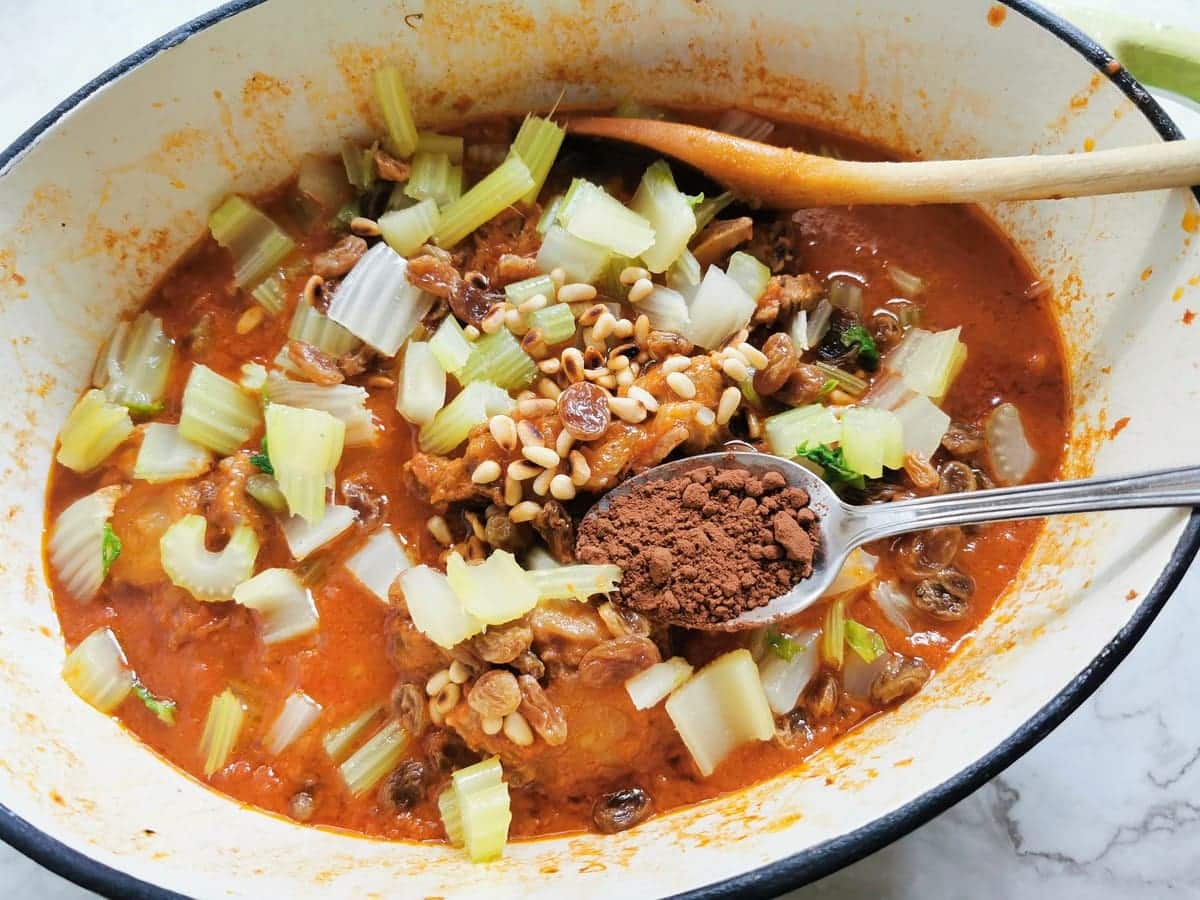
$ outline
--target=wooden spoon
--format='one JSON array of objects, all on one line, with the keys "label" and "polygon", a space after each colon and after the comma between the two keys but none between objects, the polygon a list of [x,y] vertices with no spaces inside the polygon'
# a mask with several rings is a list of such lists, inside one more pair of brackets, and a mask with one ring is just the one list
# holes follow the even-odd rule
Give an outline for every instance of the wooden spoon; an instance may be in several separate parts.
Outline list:
[{"label": "wooden spoon", "polygon": [[856,162],[829,158],[765,144],[695,126],[661,121],[624,118],[586,117],[570,121],[569,130],[574,134],[608,138],[643,145],[691,164],[737,194],[755,198],[768,205],[786,209],[857,204],[927,204],[1063,198],[1200,185],[1200,140],[1174,141],[1086,153],[943,161],[897,162]]}]

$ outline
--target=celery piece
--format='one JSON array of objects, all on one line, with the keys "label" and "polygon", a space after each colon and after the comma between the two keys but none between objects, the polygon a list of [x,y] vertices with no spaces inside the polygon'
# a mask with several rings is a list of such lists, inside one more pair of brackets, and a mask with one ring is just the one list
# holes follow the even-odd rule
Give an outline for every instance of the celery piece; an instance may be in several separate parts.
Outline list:
[{"label": "celery piece", "polygon": [[298,174],[296,188],[298,194],[312,202],[324,213],[331,214],[350,198],[351,193],[344,167],[336,160],[322,156],[307,154],[301,161]]},{"label": "celery piece", "polygon": [[133,688],[135,679],[129,668],[123,651],[114,633],[109,628],[105,627],[93,631],[68,654],[63,666],[62,675],[65,681],[80,698],[101,712],[107,714],[114,710],[126,699]]},{"label": "celery piece", "polygon": [[433,305],[433,296],[418,289],[407,277],[407,261],[386,243],[378,243],[365,254],[343,280],[329,306],[328,317],[384,356],[393,356]]},{"label": "celery piece", "polygon": [[556,286],[548,274],[542,274],[508,284],[504,289],[507,300],[514,304],[518,305],[538,294],[546,297],[548,301],[553,302],[556,295]]},{"label": "celery piece", "polygon": [[429,350],[445,372],[458,376],[471,354],[473,345],[466,337],[462,327],[453,315],[447,315],[429,340]]},{"label": "celery piece", "polygon": [[547,231],[536,259],[539,268],[546,272],[550,272],[557,268],[563,269],[569,281],[589,283],[595,282],[603,272],[611,255],[609,249],[576,237],[561,226],[553,225]]},{"label": "celery piece", "polygon": [[517,155],[511,155],[501,165],[481,180],[457,200],[444,209],[433,235],[437,244],[443,247],[450,247],[508,207],[517,202],[533,187],[533,180],[524,162]]},{"label": "celery piece", "polygon": [[386,724],[354,753],[339,766],[340,775],[353,796],[360,796],[371,789],[397,766],[408,745],[409,735],[398,721],[392,720]]},{"label": "celery piece", "polygon": [[318,614],[309,591],[293,572],[282,568],[268,568],[238,585],[233,592],[233,600],[242,606],[256,611],[259,615],[263,643],[269,645],[286,641],[314,632],[318,626]]},{"label": "celery piece", "polygon": [[265,508],[276,513],[287,513],[287,503],[275,480],[272,476],[260,472],[249,476],[246,481],[245,489],[248,494]]},{"label": "celery piece", "polygon": [[897,470],[904,464],[903,433],[900,420],[890,411],[867,407],[849,407],[842,414],[842,432],[839,444],[844,453],[846,465],[852,470],[870,478],[881,478],[883,466]]},{"label": "celery piece", "polygon": [[867,392],[869,386],[868,382],[843,369],[833,365],[819,361],[812,364],[830,378],[836,382],[838,387],[855,397],[860,397]]},{"label": "celery piece", "polygon": [[573,337],[576,331],[576,323],[574,315],[568,304],[556,303],[533,312],[529,317],[530,328],[540,331],[544,342],[548,345],[554,345],[565,341]]},{"label": "celery piece", "polygon": [[851,552],[834,581],[825,592],[824,596],[835,597],[862,587],[875,579],[878,565],[878,558],[864,551],[860,548],[856,548]]},{"label": "celery piece", "polygon": [[288,299],[289,294],[287,282],[288,275],[281,271],[277,271],[266,278],[251,290],[251,297],[272,315],[277,315],[281,312]]},{"label": "celery piece", "polygon": [[431,238],[441,219],[437,203],[432,199],[424,199],[404,209],[394,209],[383,214],[378,221],[381,233],[388,246],[402,256],[410,256]]},{"label": "celery piece", "polygon": [[554,122],[537,116],[527,115],[513,142],[512,149],[525,163],[533,180],[533,185],[523,198],[526,203],[535,203],[558,153],[565,136],[565,130]]},{"label": "celery piece", "polygon": [[919,277],[893,264],[888,264],[887,273],[890,279],[904,297],[911,299],[916,297],[926,289],[926,282]]},{"label": "celery piece", "polygon": [[612,252],[633,258],[651,250],[656,240],[655,229],[647,218],[625,206],[598,186],[584,179],[576,179],[558,211],[558,221],[568,233],[580,239],[606,248]]},{"label": "celery piece", "polygon": [[404,356],[396,398],[396,410],[408,421],[417,425],[427,425],[445,404],[446,384],[446,373],[434,354],[430,343],[409,341]]},{"label": "celery piece", "polygon": [[352,746],[360,734],[379,714],[383,709],[382,705],[377,704],[365,710],[355,718],[328,731],[322,738],[322,744],[328,756],[333,762],[338,763],[348,755]]},{"label": "celery piece", "polygon": [[433,200],[437,207],[444,207],[461,197],[463,184],[463,167],[453,165],[446,153],[437,153],[417,151],[411,162],[411,171],[408,182],[403,186],[403,193],[408,197],[418,201]]},{"label": "celery piece", "polygon": [[391,529],[385,526],[370,536],[354,554],[345,561],[345,566],[362,585],[384,603],[388,602],[390,588],[398,576],[413,565],[404,547]]},{"label": "celery piece", "polygon": [[722,211],[736,199],[732,193],[727,191],[715,197],[703,200],[694,209],[697,233],[708,225]]},{"label": "celery piece", "polygon": [[614,255],[609,258],[597,284],[598,291],[606,297],[621,302],[626,301],[630,286],[620,282],[620,274],[628,267],[638,265],[639,261],[620,255]]},{"label": "celery piece", "polygon": [[843,597],[838,597],[829,603],[824,621],[821,638],[821,656],[825,664],[835,669],[841,669],[844,661],[845,635],[845,626],[846,620]]},{"label": "celery piece", "polygon": [[131,322],[121,322],[113,332],[93,374],[93,386],[103,389],[109,400],[136,410],[161,406],[174,356],[174,343],[163,331],[162,320],[143,311]]},{"label": "celery piece", "polygon": [[496,549],[481,565],[468,566],[458,552],[451,553],[446,562],[447,578],[451,588],[460,599],[467,614],[485,625],[500,625],[520,617],[537,605],[540,594],[531,575],[522,569],[511,553]]},{"label": "celery piece", "polygon": [[835,277],[830,281],[828,291],[828,299],[835,308],[842,308],[861,315],[863,306],[863,287],[857,280],[847,277]]},{"label": "celery piece", "polygon": [[508,785],[502,781],[502,770],[499,760],[493,757],[453,773],[450,786],[439,796],[438,803],[447,835],[453,845],[464,847],[473,862],[485,862],[500,857],[506,842],[511,819]]},{"label": "celery piece", "polygon": [[149,712],[166,725],[171,726],[175,725],[175,716],[177,705],[175,701],[155,695],[148,687],[135,677],[133,687],[133,692]]},{"label": "celery piece", "polygon": [[753,658],[747,649],[739,649],[724,654],[695,674],[667,698],[665,709],[704,777],[710,775],[728,754],[744,742],[770,740],[774,735],[774,720]]},{"label": "celery piece", "polygon": [[511,412],[516,405],[508,392],[494,384],[482,380],[468,383],[457,396],[437,413],[431,422],[421,428],[419,435],[419,446],[424,453],[447,454],[460,445],[467,437],[471,429],[486,422],[491,416]]},{"label": "celery piece", "polygon": [[267,751],[274,755],[279,755],[309,730],[319,717],[322,711],[322,706],[302,691],[295,691],[287,697],[281,710],[271,727],[265,740]]},{"label": "celery piece", "polygon": [[271,372],[267,377],[265,394],[271,403],[278,403],[287,406],[321,410],[341,420],[345,426],[345,447],[375,445],[380,431],[371,412],[367,407],[368,393],[364,388],[345,384],[329,385],[316,385],[308,382],[296,381],[276,372]]},{"label": "celery piece", "polygon": [[287,499],[290,512],[315,525],[324,516],[327,482],[341,458],[345,435],[345,425],[341,420],[321,410],[286,406],[279,403],[270,403],[265,411],[266,435],[271,451],[271,460],[280,489]]},{"label": "celery piece", "polygon": [[483,625],[467,612],[460,597],[451,587],[446,575],[426,565],[417,565],[400,573],[398,584],[405,598],[405,603],[414,626],[423,634],[442,648],[449,649],[483,630]]},{"label": "celery piece", "polygon": [[267,383],[268,377],[267,369],[259,363],[247,362],[241,366],[242,375],[237,384],[245,390],[252,393],[262,393]]},{"label": "celery piece", "polygon": [[418,135],[409,99],[398,68],[394,66],[384,66],[375,72],[374,77],[375,92],[387,129],[389,149],[404,159],[412,156],[417,147]]},{"label": "celery piece", "polygon": [[914,394],[894,409],[895,414],[901,423],[905,453],[917,453],[928,459],[938,450],[950,424],[951,418],[924,395]]},{"label": "celery piece", "polygon": [[[297,304],[288,332],[288,339],[310,344],[332,356],[336,357],[354,350],[360,345],[360,341],[349,331],[302,300]],[[280,356],[286,361],[286,365],[281,365],[277,359],[276,364],[288,371],[294,368],[284,349]]]},{"label": "celery piece", "polygon": [[422,130],[418,131],[417,152],[440,153],[445,153],[453,164],[459,165],[463,162],[464,141],[463,137],[456,135],[444,135],[429,131]]},{"label": "celery piece", "polygon": [[180,436],[178,426],[169,424],[153,423],[144,427],[143,439],[133,469],[133,478],[154,483],[193,478],[206,473],[212,465],[212,456],[209,450]]},{"label": "celery piece", "polygon": [[225,766],[241,732],[245,717],[245,710],[240,699],[227,687],[223,692],[214,698],[211,704],[200,741],[200,752],[204,760],[204,775],[210,777]]},{"label": "celery piece", "polygon": [[701,269],[698,259],[686,248],[667,270],[667,283],[669,287],[678,291],[689,290],[700,284],[702,277]]},{"label": "celery piece", "polygon": [[246,525],[238,526],[221,552],[208,551],[205,544],[207,523],[203,516],[190,514],[172,524],[160,537],[160,557],[163,570],[175,585],[187,591],[198,600],[206,602],[227,602],[239,584],[251,577],[259,546],[259,540],[253,529]]},{"label": "celery piece", "polygon": [[696,230],[696,219],[692,206],[676,186],[670,167],[664,160],[658,160],[646,170],[630,204],[630,208],[644,218],[654,230],[654,244],[640,252],[643,263],[652,272],[665,272],[687,249],[687,245]]},{"label": "celery piece", "polygon": [[559,209],[563,201],[564,196],[560,194],[553,197],[545,206],[536,226],[536,231],[544,237],[550,229],[556,223]]},{"label": "celery piece", "polygon": [[886,651],[886,645],[881,635],[874,630],[852,619],[847,618],[845,622],[845,636],[846,644],[866,663],[871,663]]},{"label": "celery piece", "polygon": [[689,679],[693,672],[693,667],[686,659],[677,656],[651,666],[626,680],[625,687],[635,708],[641,710],[654,707]]},{"label": "celery piece", "polygon": [[59,436],[60,444],[56,458],[59,463],[79,473],[89,472],[103,462],[135,430],[128,409],[123,406],[108,402],[101,390],[90,390],[83,395],[70,412]]},{"label": "celery piece", "polygon": [[489,382],[507,390],[520,390],[532,383],[538,375],[538,370],[534,361],[521,347],[520,343],[506,327],[483,336],[474,342],[471,354],[458,377],[463,385],[478,381]]},{"label": "celery piece", "polygon": [[531,572],[539,601],[557,599],[573,599],[586,602],[592,596],[608,594],[616,590],[623,573],[619,566],[612,565],[593,565],[578,564],[560,566],[553,569]]},{"label": "celery piece", "polygon": [[1038,453],[1029,441],[1017,406],[1008,401],[994,408],[988,415],[985,426],[987,452],[991,463],[991,471],[1002,485],[1011,485],[1023,482],[1037,461]]},{"label": "celery piece", "polygon": [[756,307],[755,302],[741,286],[717,266],[711,265],[707,270],[701,283],[688,304],[689,322],[683,334],[697,345],[711,350],[717,348],[734,333],[748,324]]},{"label": "celery piece", "polygon": [[240,287],[248,290],[270,275],[271,271],[295,248],[295,243],[279,226],[245,198],[235,194],[227,197],[209,217],[208,224],[213,237],[220,245],[230,251],[234,259],[234,281]]},{"label": "celery piece", "polygon": [[911,329],[902,342],[884,360],[885,368],[900,373],[906,383],[911,389],[936,401],[944,396],[965,362],[967,354],[966,346],[959,338],[962,329],[957,327],[939,332],[931,332],[916,328]]},{"label": "celery piece", "polygon": [[755,257],[742,251],[736,251],[731,256],[726,268],[727,274],[742,287],[750,297],[757,301],[765,289],[771,277],[771,272],[769,268]]},{"label": "celery piece", "polygon": [[649,295],[641,300],[635,308],[638,313],[646,315],[652,327],[656,330],[681,334],[688,330],[690,321],[688,304],[682,293],[669,287],[655,286]]},{"label": "celery piece", "polygon": [[351,142],[344,142],[341,148],[341,156],[346,175],[347,181],[360,191],[367,191],[375,180],[373,153],[371,149],[361,147]]},{"label": "celery piece", "polygon": [[317,550],[334,540],[352,526],[359,516],[356,511],[350,507],[331,504],[324,508],[323,514],[317,522],[311,522],[298,515],[292,515],[282,521],[281,528],[290,551],[297,561],[304,560]]},{"label": "celery piece", "polygon": [[47,547],[50,564],[63,586],[80,602],[90,602],[98,592],[107,573],[104,563],[104,547],[107,524],[124,489],[117,484],[100,489],[75,501],[60,513],[53,526]]},{"label": "celery piece", "polygon": [[763,423],[769,449],[774,455],[790,458],[795,457],[798,447],[806,445],[812,446],[833,444],[840,440],[842,428],[833,411],[819,403],[795,408],[769,417]]},{"label": "celery piece", "polygon": [[195,364],[191,371],[183,393],[182,410],[179,423],[179,435],[184,439],[208,448],[221,455],[230,455],[242,446],[257,429],[261,421],[259,404],[235,383],[201,364]]}]

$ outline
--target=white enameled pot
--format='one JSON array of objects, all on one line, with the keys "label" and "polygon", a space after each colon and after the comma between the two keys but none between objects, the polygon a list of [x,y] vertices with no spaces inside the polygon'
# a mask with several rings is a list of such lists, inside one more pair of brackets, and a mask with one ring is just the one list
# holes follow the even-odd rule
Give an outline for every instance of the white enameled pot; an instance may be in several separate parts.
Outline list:
[{"label": "white enameled pot", "polygon": [[[878,718],[793,774],[612,837],[589,835],[514,845],[496,865],[474,866],[446,847],[377,842],[299,826],[226,800],[165,764],[118,726],[74,697],[58,676],[64,651],[39,560],[44,483],[57,431],[88,372],[98,344],[116,320],[199,234],[213,202],[231,189],[256,190],[290,173],[303,152],[335,149],[344,136],[370,134],[370,73],[384,59],[401,64],[422,118],[428,125],[476,112],[538,108],[624,99],[743,106],[815,121],[928,158],[1075,151],[1170,139],[1176,130],[1147,95],[1100,48],[1023,0],[803,0],[357,0],[335,3],[240,0],[170,34],[82,89],[0,156],[0,413],[0,572],[0,836],[62,874],[113,895],[278,896],[608,896],[769,894],[825,874],[911,829],[996,773],[1063,719],[1129,650],[1167,598],[1200,543],[1200,518],[1183,511],[1099,515],[1053,521],[993,616],[924,691],[894,714]],[[1185,325],[1187,307],[1200,308],[1195,197],[1176,192],[999,206],[991,211],[1051,283],[1068,353],[1073,417],[1065,474],[1107,473],[1196,462],[1200,441],[1200,326]]]}]

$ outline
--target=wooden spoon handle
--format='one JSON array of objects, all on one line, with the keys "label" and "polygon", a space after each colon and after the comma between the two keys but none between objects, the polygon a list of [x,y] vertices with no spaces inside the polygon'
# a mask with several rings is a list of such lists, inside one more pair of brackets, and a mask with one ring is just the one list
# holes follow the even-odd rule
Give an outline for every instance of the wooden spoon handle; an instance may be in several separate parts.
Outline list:
[{"label": "wooden spoon handle", "polygon": [[1200,185],[1200,140],[1167,142],[1086,153],[965,160],[906,162],[853,162],[827,158],[763,144],[690,125],[649,120],[591,117],[574,120],[568,126],[573,133],[633,142],[686,161],[735,192],[781,208],[866,204],[927,204],[1063,198]]}]

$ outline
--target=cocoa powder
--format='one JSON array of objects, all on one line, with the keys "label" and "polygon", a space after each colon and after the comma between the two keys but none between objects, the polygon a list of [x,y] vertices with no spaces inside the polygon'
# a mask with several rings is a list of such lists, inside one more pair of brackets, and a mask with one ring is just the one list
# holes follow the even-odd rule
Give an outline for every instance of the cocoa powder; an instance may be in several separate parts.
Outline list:
[{"label": "cocoa powder", "polygon": [[770,472],[759,478],[744,468],[707,466],[668,480],[648,483],[632,493],[614,498],[606,511],[586,517],[578,530],[577,555],[582,562],[616,564],[624,570],[616,602],[661,622],[694,627],[718,624],[765,604],[812,573],[812,562],[818,547],[819,526],[805,490],[787,485],[781,474]]}]

